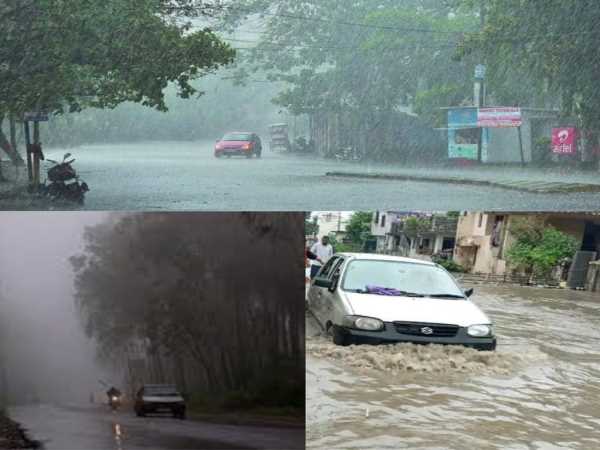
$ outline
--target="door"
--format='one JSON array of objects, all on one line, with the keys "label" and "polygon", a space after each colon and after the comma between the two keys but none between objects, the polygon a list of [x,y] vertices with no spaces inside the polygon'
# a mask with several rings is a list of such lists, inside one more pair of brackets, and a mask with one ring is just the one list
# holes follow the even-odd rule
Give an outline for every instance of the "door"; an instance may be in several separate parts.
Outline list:
[{"label": "door", "polygon": [[572,289],[581,289],[585,288],[587,277],[589,263],[596,259],[596,251],[578,251],[575,255],[568,274],[567,282],[567,286]]},{"label": "door", "polygon": [[344,261],[344,258],[339,258],[332,266],[330,271],[328,274],[328,281],[334,284],[331,289],[325,289],[322,294],[322,305],[323,315],[326,319],[323,323],[325,324],[329,321],[336,324],[339,324],[339,317],[347,314],[340,295],[339,285],[341,273]]},{"label": "door", "polygon": [[309,294],[309,306],[312,312],[324,327],[328,320],[328,311],[330,307],[329,305],[331,301],[330,297],[331,293],[327,285],[331,282],[332,276],[334,272],[334,268],[339,266],[339,265],[343,258],[334,255],[321,269],[313,281]]}]

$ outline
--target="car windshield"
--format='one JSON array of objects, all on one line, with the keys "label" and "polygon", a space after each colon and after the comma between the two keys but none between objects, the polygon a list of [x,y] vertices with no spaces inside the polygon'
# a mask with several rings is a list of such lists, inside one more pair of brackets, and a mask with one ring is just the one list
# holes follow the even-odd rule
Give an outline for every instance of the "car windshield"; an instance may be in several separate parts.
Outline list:
[{"label": "car windshield", "polygon": [[386,295],[416,295],[423,296],[432,295],[464,298],[463,294],[449,274],[441,268],[435,266],[399,261],[369,260],[356,260],[351,262],[345,272],[342,289],[348,291]]},{"label": "car windshield", "polygon": [[243,133],[229,133],[224,136],[222,140],[225,141],[248,141],[252,140],[252,136],[251,134]]},{"label": "car windshield", "polygon": [[164,386],[147,386],[144,388],[144,392],[146,395],[159,396],[175,396],[180,395],[175,387],[176,386],[170,386],[166,385]]}]

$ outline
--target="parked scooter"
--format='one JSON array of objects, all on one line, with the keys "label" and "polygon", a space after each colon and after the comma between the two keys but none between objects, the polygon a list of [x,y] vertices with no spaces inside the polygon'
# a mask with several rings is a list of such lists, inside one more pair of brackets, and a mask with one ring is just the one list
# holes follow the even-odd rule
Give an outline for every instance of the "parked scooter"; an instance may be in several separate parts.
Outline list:
[{"label": "parked scooter", "polygon": [[47,179],[46,183],[42,188],[44,193],[54,200],[65,200],[75,202],[80,204],[84,204],[85,193],[90,190],[86,182],[81,182],[75,170],[72,165],[75,159],[66,160],[72,155],[66,152],[61,163],[48,159],[47,161],[55,164],[47,170]]}]

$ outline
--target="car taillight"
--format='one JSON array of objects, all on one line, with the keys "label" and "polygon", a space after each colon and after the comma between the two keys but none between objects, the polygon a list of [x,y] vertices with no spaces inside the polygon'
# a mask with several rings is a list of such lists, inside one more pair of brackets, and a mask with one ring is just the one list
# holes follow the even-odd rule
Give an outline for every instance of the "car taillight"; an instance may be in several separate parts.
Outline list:
[{"label": "car taillight", "polygon": [[246,150],[250,150],[252,147],[252,143],[246,143],[245,145],[244,143],[243,149]]},{"label": "car taillight", "polygon": [[221,143],[220,142],[216,144],[215,149],[217,150],[221,150],[223,148]]}]

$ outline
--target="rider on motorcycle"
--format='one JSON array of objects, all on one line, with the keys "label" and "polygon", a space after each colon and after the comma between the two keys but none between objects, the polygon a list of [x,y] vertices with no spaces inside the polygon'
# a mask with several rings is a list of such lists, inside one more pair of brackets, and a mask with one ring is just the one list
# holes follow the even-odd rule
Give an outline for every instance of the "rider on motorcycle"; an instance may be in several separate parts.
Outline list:
[{"label": "rider on motorcycle", "polygon": [[121,396],[121,392],[116,388],[113,385],[106,393],[108,397],[108,401],[110,406],[112,406],[114,402],[118,402]]}]

